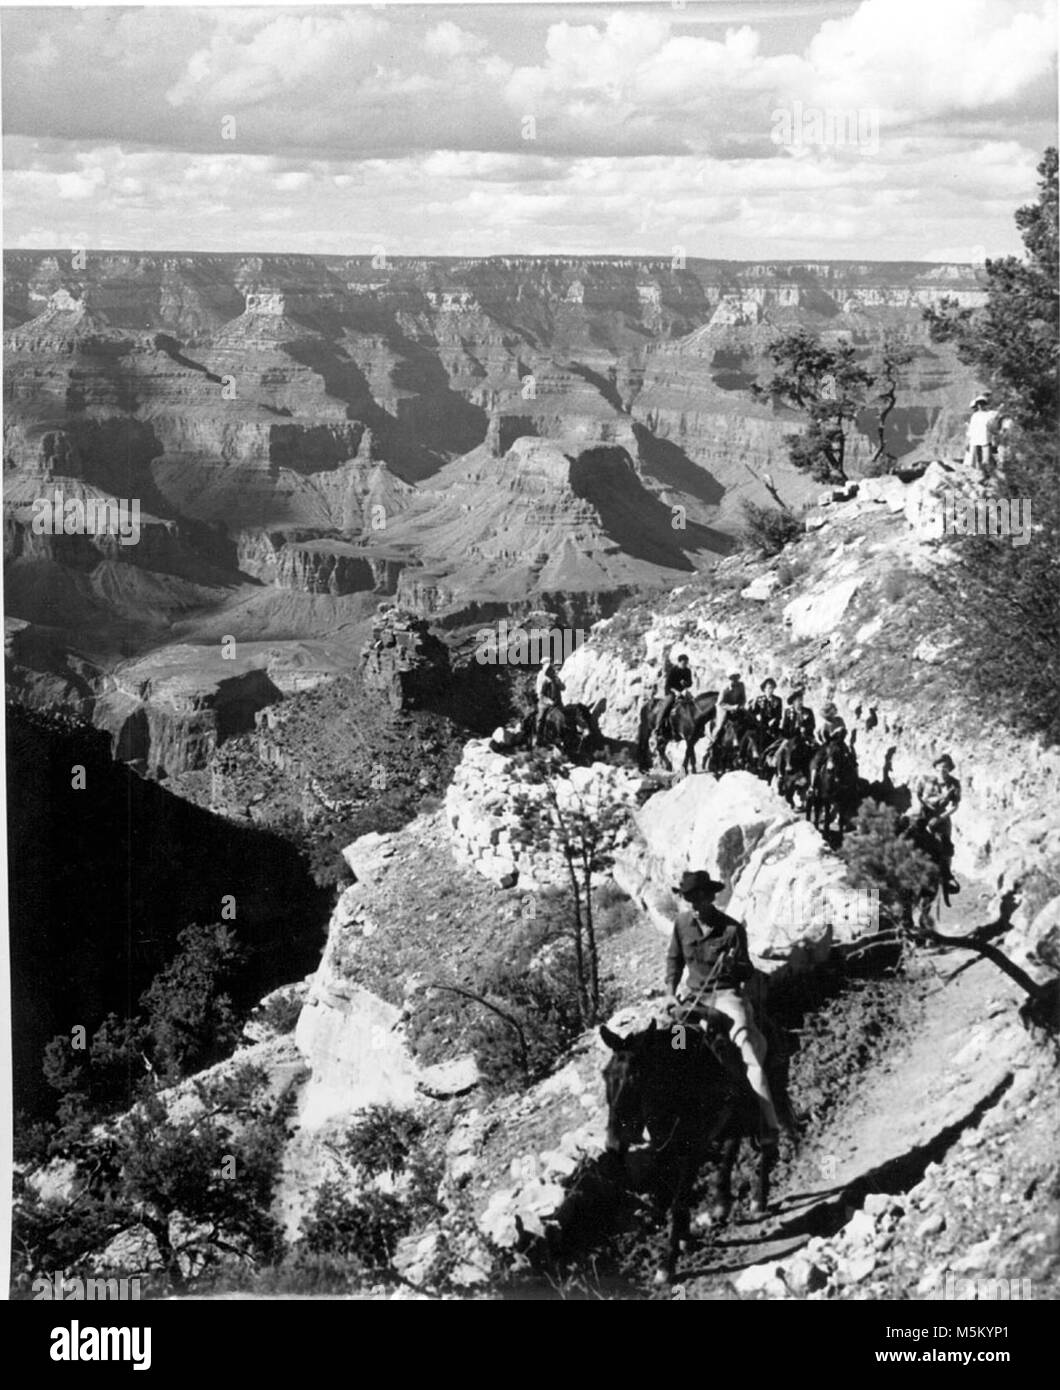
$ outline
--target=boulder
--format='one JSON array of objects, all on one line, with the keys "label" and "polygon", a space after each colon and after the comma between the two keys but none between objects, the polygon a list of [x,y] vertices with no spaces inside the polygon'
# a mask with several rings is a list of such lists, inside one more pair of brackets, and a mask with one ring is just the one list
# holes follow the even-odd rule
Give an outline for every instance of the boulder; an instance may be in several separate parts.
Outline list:
[{"label": "boulder", "polygon": [[845,945],[877,928],[873,918],[877,903],[869,894],[856,894],[846,886],[844,864],[825,847],[818,832],[804,819],[793,817],[758,842],[735,884],[726,912],[746,923],[751,951],[764,962],[784,961],[793,970],[824,962],[834,945]]},{"label": "boulder", "polygon": [[478,1085],[480,1077],[475,1058],[469,1054],[446,1062],[442,1062],[422,1069],[417,1085],[420,1091],[433,1099],[446,1099],[466,1094]]},{"label": "boulder", "polygon": [[296,1028],[295,1043],[312,1071],[302,1097],[300,1123],[303,1131],[317,1129],[334,1117],[349,1115],[372,1104],[391,1104],[402,1108],[415,1104],[417,1069],[397,1028],[401,1011],[362,987],[341,981],[331,973],[326,954]]},{"label": "boulder", "polygon": [[837,583],[813,589],[809,593],[790,601],[783,610],[783,621],[790,627],[793,638],[801,639],[825,636],[834,632],[862,582],[861,576],[853,576]]},{"label": "boulder", "polygon": [[751,952],[762,970],[802,969],[823,961],[833,946],[847,944],[875,929],[875,902],[869,894],[854,894],[846,885],[843,865],[813,828],[761,780],[740,771],[720,778],[690,777],[650,799],[635,815],[636,840],[615,855],[614,880],[647,912],[660,931],[668,935],[681,904],[670,889],[684,868],[703,868],[733,889],[724,910],[746,924]]},{"label": "boulder", "polygon": [[761,780],[748,773],[735,772],[716,780],[708,776],[687,777],[670,789],[651,798],[633,817],[637,833],[634,843],[616,853],[613,874],[620,887],[645,907],[662,930],[669,930],[680,905],[669,890],[684,869],[706,869],[716,878],[730,884],[766,832],[796,818],[785,803]]},{"label": "boulder", "polygon": [[885,504],[891,512],[904,510],[906,498],[906,485],[896,475],[888,474],[877,477],[864,478],[860,481],[858,495],[859,500]]},{"label": "boulder", "polygon": [[764,602],[773,596],[781,587],[779,576],[774,572],[768,572],[755,578],[741,593],[742,599],[758,602]]},{"label": "boulder", "polygon": [[1038,911],[1022,939],[1019,950],[1014,954],[1014,958],[1027,969],[1039,983],[1044,983],[1055,976],[1060,967],[1060,895],[1050,900]]},{"label": "boulder", "polygon": [[391,836],[377,832],[368,832],[344,848],[342,852],[344,859],[358,881],[370,884],[377,882],[386,869],[387,862],[394,852]]}]

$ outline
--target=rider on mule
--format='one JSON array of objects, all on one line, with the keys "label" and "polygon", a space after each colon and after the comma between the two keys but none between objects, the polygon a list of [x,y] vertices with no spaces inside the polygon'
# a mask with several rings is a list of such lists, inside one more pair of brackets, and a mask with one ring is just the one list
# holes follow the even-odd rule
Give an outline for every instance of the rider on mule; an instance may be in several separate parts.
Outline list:
[{"label": "rider on mule", "polygon": [[827,702],[822,711],[822,725],[818,735],[822,745],[834,740],[845,743],[847,728],[845,722],[839,714],[837,708],[833,702]]},{"label": "rider on mule", "polygon": [[804,704],[804,693],[802,689],[796,689],[789,695],[781,729],[782,738],[788,739],[799,736],[808,743],[813,743],[815,727],[815,717],[812,710]]},{"label": "rider on mule", "polygon": [[782,701],[776,694],[776,681],[772,678],[767,678],[760,686],[761,694],[755,698],[750,707],[750,712],[765,736],[771,740],[779,735],[783,709]]},{"label": "rider on mule", "polygon": [[537,703],[537,739],[541,740],[544,733],[544,722],[549,710],[553,707],[562,708],[562,693],[565,687],[559,676],[551,659],[545,657],[535,682],[535,691]]},{"label": "rider on mule", "polygon": [[[752,1089],[758,1098],[763,1122],[763,1145],[775,1146],[780,1126],[765,1071],[766,1042],[757,1025],[744,988],[755,972],[749,956],[745,927],[715,907],[714,898],[725,886],[703,871],[685,871],[672,891],[689,905],[676,916],[666,964],[667,1005],[683,1010],[689,1020],[705,1024],[710,1009],[723,1014],[732,1020],[731,1040],[741,1053]],[[682,1000],[676,993],[687,970],[687,992]]]},{"label": "rider on mule", "polygon": [[733,672],[727,677],[728,683],[718,699],[713,733],[710,740],[712,748],[717,741],[729,717],[737,711],[743,711],[746,706],[746,692],[739,673]]},{"label": "rider on mule", "polygon": [[935,836],[940,847],[943,872],[947,875],[949,892],[957,891],[959,886],[953,877],[951,867],[953,852],[951,814],[960,805],[961,785],[953,774],[954,762],[947,752],[933,762],[933,771],[918,778],[913,789],[918,805],[918,815],[928,832]]},{"label": "rider on mule", "polygon": [[677,658],[676,664],[670,666],[666,673],[664,683],[664,700],[652,731],[656,733],[663,729],[669,731],[669,717],[678,698],[682,693],[690,691],[693,684],[693,677],[688,655],[681,652]]}]

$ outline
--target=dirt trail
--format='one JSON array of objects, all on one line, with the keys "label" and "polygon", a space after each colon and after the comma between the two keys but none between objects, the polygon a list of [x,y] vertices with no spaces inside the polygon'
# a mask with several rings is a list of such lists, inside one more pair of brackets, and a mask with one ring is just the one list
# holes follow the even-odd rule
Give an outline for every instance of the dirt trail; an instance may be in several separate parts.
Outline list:
[{"label": "dirt trail", "polygon": [[[786,1256],[816,1235],[830,1235],[854,1214],[869,1193],[903,1193],[919,1181],[930,1162],[938,1162],[968,1127],[973,1126],[1004,1096],[1026,1055],[1026,1036],[1015,1015],[1023,992],[991,964],[970,953],[956,949],[921,955],[913,966],[903,1024],[885,1037],[873,1060],[850,1081],[849,1092],[818,1127],[809,1130],[794,1156],[778,1174],[771,1217],[762,1222],[737,1222],[691,1251],[681,1271],[689,1297],[716,1297],[723,1276],[760,1262]],[[965,884],[961,895],[944,915],[941,930],[963,935],[986,918],[973,885]]]}]

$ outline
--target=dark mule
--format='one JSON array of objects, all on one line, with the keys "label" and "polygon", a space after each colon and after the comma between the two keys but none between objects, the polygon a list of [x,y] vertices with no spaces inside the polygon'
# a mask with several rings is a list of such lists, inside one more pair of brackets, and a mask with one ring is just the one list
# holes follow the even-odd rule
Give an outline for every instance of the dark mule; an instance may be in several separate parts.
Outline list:
[{"label": "dark mule", "polygon": [[[916,902],[917,927],[930,932],[932,920],[938,921],[940,902],[949,907],[950,899],[944,847],[936,834],[929,828],[926,815],[903,815],[899,822],[902,834],[931,861],[933,870],[922,887]],[[905,911],[905,926],[913,927],[913,904],[909,903]]]},{"label": "dark mule", "polygon": [[797,734],[782,741],[775,758],[776,781],[777,791],[794,808],[796,792],[802,797],[804,807],[809,783],[809,769],[812,747],[801,735]]},{"label": "dark mule", "polygon": [[573,759],[586,757],[599,750],[604,744],[595,715],[589,707],[580,703],[573,703],[562,706],[551,706],[541,722],[539,731],[535,724],[535,747],[556,747]]},{"label": "dark mule", "polygon": [[765,754],[773,740],[771,735],[756,721],[751,721],[745,731],[740,741],[737,754],[737,767],[768,780],[770,773],[765,764]]},{"label": "dark mule", "polygon": [[[682,766],[685,773],[696,772],[695,745],[702,736],[716,709],[717,691],[707,691],[693,698],[679,696],[665,726],[655,731],[655,748],[658,759],[668,771],[673,771],[667,752],[668,740],[685,741],[685,753]],[[663,701],[659,699],[646,703],[641,707],[638,738],[638,754],[641,770],[648,771],[652,765],[651,742],[653,727]]]},{"label": "dark mule", "polygon": [[719,734],[716,735],[711,745],[706,764],[711,772],[718,777],[727,772],[738,770],[741,766],[740,759],[743,738],[750,722],[744,711],[734,708],[729,711]]},{"label": "dark mule", "polygon": [[[732,1206],[731,1175],[742,1140],[758,1138],[761,1126],[760,1106],[746,1077],[741,1058],[722,1027],[712,1030],[709,1040],[698,1026],[677,1024],[659,1029],[654,1021],[645,1031],[623,1039],[604,1026],[599,1033],[613,1053],[604,1070],[608,1110],[607,1151],[623,1161],[628,1149],[648,1133],[671,1217],[667,1254],[658,1278],[672,1282],[681,1244],[690,1240],[692,1192],[699,1169],[719,1145],[720,1159],[714,1184],[711,1217],[724,1221]],[[760,1146],[754,1207],[762,1215],[768,1208],[769,1175],[775,1153]]]},{"label": "dark mule", "polygon": [[815,750],[810,758],[805,810],[807,818],[826,835],[830,832],[834,818],[840,832],[849,824],[856,810],[858,787],[857,762],[852,750],[836,740],[829,742]]}]

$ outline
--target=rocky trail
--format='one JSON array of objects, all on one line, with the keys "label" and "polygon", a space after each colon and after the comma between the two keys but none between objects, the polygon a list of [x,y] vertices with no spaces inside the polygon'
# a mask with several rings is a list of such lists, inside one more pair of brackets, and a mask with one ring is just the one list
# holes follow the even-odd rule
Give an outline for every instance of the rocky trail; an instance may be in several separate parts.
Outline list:
[{"label": "rocky trail", "polygon": [[[584,1236],[598,1256],[599,1290],[613,1296],[706,1299],[739,1297],[902,1298],[924,1296],[925,1256],[936,1243],[943,1271],[970,1270],[1001,1229],[1019,1257],[1018,1269],[1044,1260],[1046,1280],[1053,1278],[1053,1244],[1037,1248],[1044,1215],[1024,1194],[1045,1194],[1057,1178],[1051,1107],[1035,1102],[1037,1088],[1049,1094],[1049,1058],[1017,1019],[1023,991],[1003,973],[973,953],[953,948],[915,951],[895,966],[837,982],[786,1024],[793,1029],[792,1097],[801,1120],[799,1143],[784,1140],[766,1221],[748,1219],[752,1156],[744,1155],[734,1175],[734,1219],[714,1231],[697,1222],[692,1248],[682,1256],[674,1289],[652,1289],[651,1280],[665,1237],[665,1223],[632,1200],[611,1230],[603,1219]],[[578,1166],[601,1152],[606,1110],[601,1072],[607,1053],[594,1035],[586,1035],[559,1069],[529,1093],[490,1100],[474,1092],[448,1102],[445,1143],[449,1171],[471,1200],[485,1234],[502,1246],[513,1244],[515,1216],[530,1231],[571,1191]],[[359,847],[358,911],[387,926],[366,939],[357,927],[356,975],[377,988],[447,962],[456,971],[491,941],[516,902],[489,885],[482,874],[446,866],[447,837],[440,817]],[[665,942],[656,925],[639,915],[606,940],[606,960],[619,997],[636,1011],[659,994]],[[996,899],[985,886],[966,879],[938,926],[949,935],[964,935],[989,923]],[[393,891],[419,879],[422,892]],[[405,1271],[415,1281],[414,1257]]]},{"label": "rocky trail", "polygon": [[[1011,1089],[1017,1074],[1031,1063],[1031,1049],[1015,1015],[1022,991],[987,962],[957,950],[923,955],[912,965],[887,1030],[878,1037],[874,1054],[862,1071],[830,1079],[841,1083],[844,1097],[818,1125],[811,1119],[797,1151],[782,1159],[768,1220],[735,1222],[690,1254],[681,1273],[687,1297],[711,1297],[732,1275],[738,1292],[804,1295],[832,1284],[831,1297],[844,1285],[864,1288],[858,1296],[871,1297],[893,1235],[875,1232],[871,1213],[886,1214],[896,1209],[889,1196],[904,1204],[908,1193],[920,1183],[929,1165],[942,1163],[967,1133],[974,1133]],[[869,1245],[838,1261],[830,1281],[820,1254],[849,1222],[869,1236]],[[840,1035],[875,1026],[871,1017],[841,1006],[830,1013],[830,1030],[847,1053],[857,1041]],[[805,1247],[819,1258],[795,1263],[790,1283],[776,1274],[775,1265]],[[954,909],[946,926],[956,934],[974,924]],[[812,1083],[796,1064],[796,1097],[801,1083],[812,1093]]]}]

